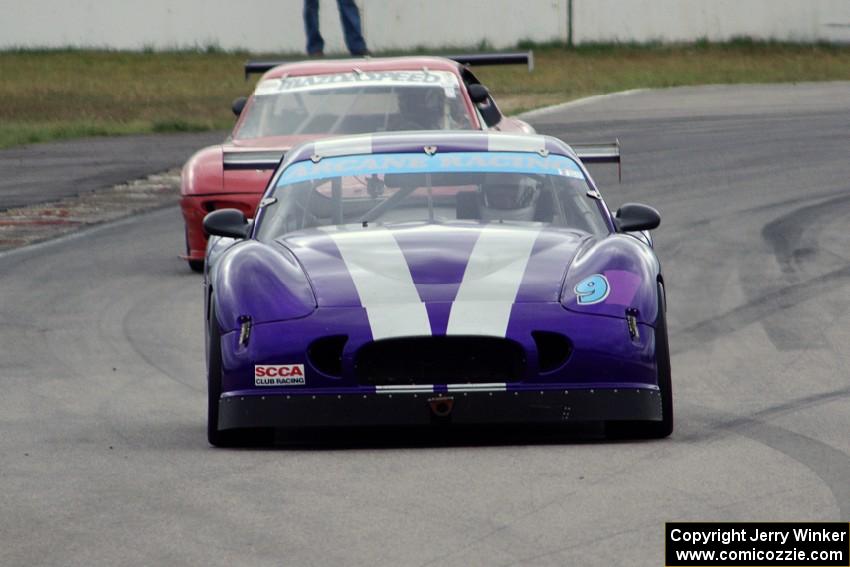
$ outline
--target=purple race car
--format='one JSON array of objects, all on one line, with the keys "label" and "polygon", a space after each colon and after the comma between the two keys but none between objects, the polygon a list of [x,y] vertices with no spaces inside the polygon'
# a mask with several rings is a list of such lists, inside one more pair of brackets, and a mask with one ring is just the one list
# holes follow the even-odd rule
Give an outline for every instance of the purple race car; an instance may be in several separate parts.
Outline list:
[{"label": "purple race car", "polygon": [[673,418],[663,279],[646,231],[657,227],[661,217],[650,207],[629,203],[612,215],[580,160],[569,146],[552,137],[478,132],[417,132],[356,136],[309,143],[293,149],[272,177],[252,224],[240,211],[224,209],[208,214],[203,224],[210,235],[239,239],[215,257],[206,279],[209,395],[208,438],[214,446],[238,445],[279,428],[354,425],[604,422],[607,434],[664,437],[672,432]]}]

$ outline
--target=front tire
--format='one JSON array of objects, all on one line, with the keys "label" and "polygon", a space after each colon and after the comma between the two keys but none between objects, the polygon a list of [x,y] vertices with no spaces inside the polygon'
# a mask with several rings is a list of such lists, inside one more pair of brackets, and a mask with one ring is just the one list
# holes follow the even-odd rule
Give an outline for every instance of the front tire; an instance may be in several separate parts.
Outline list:
[{"label": "front tire", "polygon": [[606,423],[606,433],[609,437],[620,438],[642,438],[655,439],[666,438],[672,433],[674,426],[671,370],[669,348],[666,320],[666,297],[663,285],[660,281],[657,285],[658,293],[658,312],[655,324],[656,357],[656,366],[658,370],[658,385],[662,408],[662,421],[615,421]]},{"label": "front tire", "polygon": [[274,429],[231,429],[222,431],[218,429],[219,413],[219,403],[222,391],[222,379],[221,330],[216,316],[214,299],[210,297],[210,310],[207,351],[208,359],[207,371],[208,391],[207,439],[210,444],[217,447],[238,447],[264,445],[272,443],[274,439]]},{"label": "front tire", "polygon": [[[204,269],[204,260],[188,259],[187,262],[190,269],[194,272],[199,273],[203,273]],[[184,238],[185,242],[186,256],[191,256],[191,248],[189,242],[189,231],[188,224],[184,224]]]}]

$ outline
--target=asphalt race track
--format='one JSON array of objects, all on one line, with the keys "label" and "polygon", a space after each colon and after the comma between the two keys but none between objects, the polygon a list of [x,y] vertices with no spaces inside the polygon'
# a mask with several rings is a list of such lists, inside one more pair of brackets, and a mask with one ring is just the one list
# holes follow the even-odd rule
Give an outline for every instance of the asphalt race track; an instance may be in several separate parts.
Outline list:
[{"label": "asphalt race track", "polygon": [[634,200],[657,205],[664,219],[655,240],[666,273],[677,422],[675,434],[665,441],[606,443],[573,434],[563,439],[548,432],[499,433],[457,441],[382,434],[358,444],[339,434],[316,443],[263,450],[215,450],[206,445],[201,280],[177,258],[184,230],[176,209],[156,212],[0,256],[0,565],[550,565],[663,565],[663,522],[675,520],[850,520],[850,82],[817,85],[687,88],[610,97],[533,116],[538,130],[574,141],[621,139],[624,155],[622,186],[611,170],[598,170],[610,206]]},{"label": "asphalt race track", "polygon": [[93,190],[104,188],[179,166],[200,147],[221,142],[227,134],[221,132],[174,133],[165,137],[154,135],[136,135],[113,138],[85,138],[24,146],[0,151],[0,170],[4,173],[0,179],[0,210],[59,200]]}]

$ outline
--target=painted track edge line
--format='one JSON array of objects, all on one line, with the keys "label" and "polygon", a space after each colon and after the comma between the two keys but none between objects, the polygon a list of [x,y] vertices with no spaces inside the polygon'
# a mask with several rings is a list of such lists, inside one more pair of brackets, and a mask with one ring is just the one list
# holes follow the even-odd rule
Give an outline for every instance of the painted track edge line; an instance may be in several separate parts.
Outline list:
[{"label": "painted track edge line", "polygon": [[522,120],[535,119],[545,115],[575,107],[582,106],[596,102],[613,98],[641,93],[653,90],[649,88],[640,88],[610,93],[589,96],[565,102],[530,110],[514,116]]}]

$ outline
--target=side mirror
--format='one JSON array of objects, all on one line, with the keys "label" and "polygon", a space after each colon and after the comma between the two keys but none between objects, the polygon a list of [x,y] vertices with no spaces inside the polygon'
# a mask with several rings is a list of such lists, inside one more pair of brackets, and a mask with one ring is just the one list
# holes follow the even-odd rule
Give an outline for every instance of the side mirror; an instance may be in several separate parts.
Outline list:
[{"label": "side mirror", "polygon": [[250,231],[250,226],[246,217],[242,212],[236,209],[221,209],[208,213],[203,220],[203,227],[205,232],[209,235],[240,239],[247,238]]},{"label": "side mirror", "polygon": [[615,223],[619,231],[624,232],[633,232],[656,229],[660,224],[661,220],[659,212],[652,207],[646,205],[633,203],[627,203],[618,209],[615,215]]},{"label": "side mirror", "polygon": [[489,90],[485,86],[480,84],[475,83],[473,84],[469,84],[467,88],[471,101],[476,104],[482,103],[487,101],[489,96]]},{"label": "side mirror", "polygon": [[235,99],[232,103],[232,111],[236,117],[240,116],[243,109],[247,101],[247,97],[239,97]]}]

